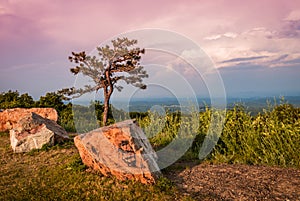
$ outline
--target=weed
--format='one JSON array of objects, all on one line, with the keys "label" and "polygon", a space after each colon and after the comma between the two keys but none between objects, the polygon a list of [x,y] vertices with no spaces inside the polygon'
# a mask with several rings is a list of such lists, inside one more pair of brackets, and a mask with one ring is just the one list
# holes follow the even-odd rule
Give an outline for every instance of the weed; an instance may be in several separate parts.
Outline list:
[{"label": "weed", "polygon": [[71,162],[67,165],[67,169],[70,169],[76,171],[83,171],[87,169],[87,166],[83,164],[83,163],[81,159],[79,154],[75,155],[72,158]]},{"label": "weed", "polygon": [[171,192],[172,188],[174,188],[174,184],[171,182],[173,181],[171,181],[165,177],[160,177],[157,182],[155,186],[155,188],[159,190],[159,191],[170,192]]}]

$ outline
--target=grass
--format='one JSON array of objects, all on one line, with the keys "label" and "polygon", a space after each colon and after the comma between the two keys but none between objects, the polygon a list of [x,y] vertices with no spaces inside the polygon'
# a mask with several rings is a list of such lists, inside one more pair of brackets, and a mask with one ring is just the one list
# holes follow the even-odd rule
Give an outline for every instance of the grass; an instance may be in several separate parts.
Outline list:
[{"label": "grass", "polygon": [[[89,171],[82,162],[73,142],[69,142],[51,147],[44,146],[41,150],[34,150],[25,154],[14,154],[10,146],[9,133],[0,133],[0,200],[191,200],[191,198],[182,196],[169,179],[162,178],[154,185],[145,185],[132,181],[119,181],[113,177],[108,178]],[[206,160],[211,163],[254,164],[272,165],[284,167],[295,167],[300,168],[300,109],[285,103],[271,107],[254,117],[239,105],[226,113],[226,119],[223,130],[217,145]],[[178,113],[171,113],[162,119],[152,114],[138,118],[139,124],[144,130],[154,148],[158,150],[167,145],[178,136],[179,127],[183,126],[189,130],[195,131],[195,122],[191,121],[181,122],[182,116]],[[196,128],[196,135],[184,134],[189,138],[194,138],[192,146],[179,161],[193,161],[198,163],[198,153],[210,125],[210,119],[217,117],[220,111],[208,109],[194,116],[199,123],[199,127]],[[176,164],[167,168],[163,171],[175,169],[190,168],[185,164],[181,165]]]},{"label": "grass", "polygon": [[[262,112],[255,115],[248,112],[246,108],[241,105],[237,105],[232,109],[226,111],[226,117],[224,125],[221,122],[220,126],[224,126],[217,145],[211,153],[205,160],[216,163],[232,163],[272,165],[287,167],[300,167],[300,129],[300,110],[287,103],[283,100],[279,104],[271,105],[269,103],[267,108]],[[180,112],[168,113],[165,117],[157,113],[135,113],[131,115],[136,117],[155,150],[159,150],[168,145],[175,139],[179,137],[180,129],[184,128],[188,132],[180,132],[188,139],[194,139],[192,145],[188,151],[183,157],[184,160],[194,160],[198,158],[199,151],[203,144],[203,140],[207,137],[207,132],[214,134],[220,128],[217,126],[210,130],[211,120],[218,121],[220,114],[225,114],[225,111],[214,110],[207,107],[205,111],[198,113],[194,112],[189,116],[183,116]],[[70,130],[74,130],[70,121],[66,121],[64,126]],[[81,118],[79,126],[86,128],[91,125],[86,124]],[[209,135],[210,139],[214,140],[213,135]],[[86,115],[91,113],[83,113],[82,116]]]},{"label": "grass", "polygon": [[92,173],[88,171],[81,161],[77,150],[73,144],[61,145],[46,149],[23,154],[17,154],[13,153],[10,147],[9,137],[8,133],[0,133],[0,200],[175,200],[191,200],[190,198],[182,196],[169,179],[161,178],[155,185],[146,185],[133,181],[120,181],[112,177],[104,177],[96,173]]},{"label": "grass", "polygon": [[[206,158],[209,162],[220,163],[243,164],[255,164],[288,167],[295,167],[300,168],[300,108],[295,108],[291,105],[286,103],[272,106],[255,116],[246,111],[244,107],[240,105],[236,105],[233,109],[226,112],[226,116],[221,135],[217,144],[210,155]],[[158,150],[167,145],[177,137],[181,121],[181,114],[168,114],[165,118],[162,125],[161,118],[151,118],[151,113],[149,116],[138,119],[139,123],[144,130],[154,148]],[[194,138],[192,146],[180,160],[196,160],[200,149],[207,134],[209,129],[211,118],[218,119],[219,114],[224,114],[224,111],[213,110],[206,107],[206,111],[202,112],[197,116],[199,123],[196,136],[186,136]],[[185,126],[193,130],[194,121],[186,121]],[[152,134],[156,132],[156,136]]]},{"label": "grass", "polygon": [[217,162],[253,164],[272,165],[286,167],[300,167],[300,110],[288,104],[281,104],[269,110],[265,110],[263,113],[253,117],[242,108],[237,107],[227,113],[227,119],[218,145],[212,155],[212,160]]}]

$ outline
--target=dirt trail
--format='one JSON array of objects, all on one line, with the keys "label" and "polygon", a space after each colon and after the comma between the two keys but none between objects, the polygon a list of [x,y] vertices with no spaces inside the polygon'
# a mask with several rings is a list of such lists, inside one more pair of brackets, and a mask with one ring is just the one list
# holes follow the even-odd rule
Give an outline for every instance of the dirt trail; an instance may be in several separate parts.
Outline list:
[{"label": "dirt trail", "polygon": [[197,200],[261,200],[300,201],[300,170],[291,168],[283,168],[259,166],[239,165],[234,165],[222,164],[218,165],[204,164],[200,164],[184,170],[169,170],[166,176],[176,184],[183,193],[191,196]]}]

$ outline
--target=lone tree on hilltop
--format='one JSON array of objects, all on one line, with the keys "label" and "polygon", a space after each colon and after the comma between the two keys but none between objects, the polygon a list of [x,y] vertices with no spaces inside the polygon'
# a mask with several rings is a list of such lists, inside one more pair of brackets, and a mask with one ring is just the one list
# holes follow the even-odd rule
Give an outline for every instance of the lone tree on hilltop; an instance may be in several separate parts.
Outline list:
[{"label": "lone tree on hilltop", "polygon": [[98,56],[88,56],[84,51],[77,53],[72,52],[72,56],[68,57],[70,61],[76,63],[76,67],[69,69],[75,75],[80,73],[91,78],[95,85],[87,85],[83,88],[75,89],[75,87],[63,89],[57,92],[60,94],[66,95],[69,99],[73,98],[77,98],[86,93],[103,89],[104,101],[103,121],[103,125],[106,125],[108,116],[109,106],[111,96],[116,88],[119,92],[124,88],[116,83],[121,80],[125,81],[126,83],[142,89],[146,89],[146,85],[142,83],[143,79],[149,76],[140,64],[141,54],[145,54],[145,50],[135,47],[137,40],[130,40],[127,38],[119,38],[111,41],[112,47],[108,45],[101,47],[97,47],[98,52]]}]

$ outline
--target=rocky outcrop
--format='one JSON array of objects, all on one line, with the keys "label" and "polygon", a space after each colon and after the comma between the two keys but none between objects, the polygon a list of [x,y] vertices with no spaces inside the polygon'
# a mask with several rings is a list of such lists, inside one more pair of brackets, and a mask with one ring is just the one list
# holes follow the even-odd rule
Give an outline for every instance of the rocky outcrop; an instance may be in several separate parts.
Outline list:
[{"label": "rocky outcrop", "polygon": [[28,152],[33,149],[38,149],[42,148],[46,144],[52,146],[56,144],[69,139],[67,132],[60,126],[54,121],[44,118],[36,113],[30,112],[32,113],[26,113],[26,115],[21,118],[15,125],[14,123],[14,129],[10,129],[10,138],[12,149],[17,153],[24,152]]},{"label": "rocky outcrop", "polygon": [[76,136],[74,139],[75,144],[79,151],[81,157],[84,164],[101,173],[106,176],[113,175],[122,180],[131,179],[139,181],[143,183],[155,183],[156,179],[160,176],[160,172],[156,162],[157,156],[155,152],[152,148],[147,138],[143,132],[138,126],[134,120],[129,120],[117,123],[113,125],[97,129],[87,133]]},{"label": "rocky outcrop", "polygon": [[27,115],[33,112],[45,118],[55,121],[57,121],[58,117],[57,112],[55,109],[51,108],[32,108],[28,109],[22,108],[16,108],[12,109],[7,109],[0,112],[0,132],[8,131],[9,130],[15,128],[16,125],[19,120],[23,118]]}]

